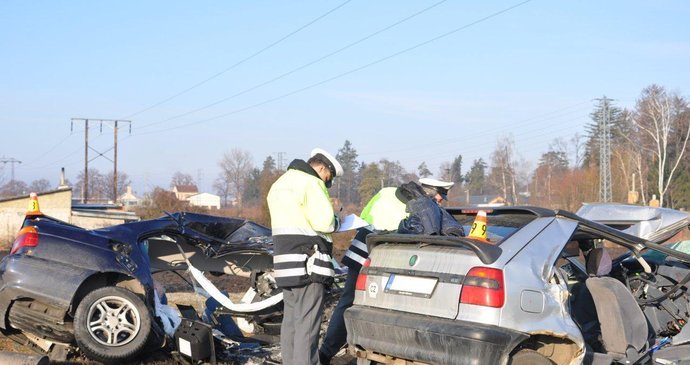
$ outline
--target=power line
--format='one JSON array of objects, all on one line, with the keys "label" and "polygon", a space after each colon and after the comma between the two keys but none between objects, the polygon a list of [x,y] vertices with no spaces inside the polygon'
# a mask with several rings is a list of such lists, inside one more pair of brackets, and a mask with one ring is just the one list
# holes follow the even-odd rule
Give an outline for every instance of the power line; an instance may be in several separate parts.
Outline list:
[{"label": "power line", "polygon": [[2,157],[1,159],[0,157],[0,163],[6,164],[9,163],[11,164],[11,181],[13,181],[14,183],[15,177],[15,167],[14,169],[15,164],[20,164],[23,162],[14,158],[13,157],[9,158]]},{"label": "power line", "polygon": [[[464,141],[461,139],[456,139],[455,142],[465,150],[474,150],[487,149],[487,143],[482,139],[480,135],[473,134],[471,139]],[[412,158],[406,160],[409,162],[419,162],[423,161],[430,162],[429,158],[434,158],[430,161],[439,160],[446,160],[454,157],[458,154],[453,154],[441,156],[439,153],[429,153],[425,155],[416,155]],[[527,136],[524,138],[517,138],[513,141],[516,143],[523,142],[534,139],[546,136],[551,134],[553,132],[545,131],[542,133],[534,133],[531,131],[524,130],[519,133],[510,133],[514,137]],[[563,123],[570,122],[588,117],[585,115],[578,115],[580,116],[563,121]],[[518,152],[527,152],[523,150]],[[482,157],[490,157],[488,156],[479,156]],[[430,146],[426,146],[427,150]]]},{"label": "power line", "polygon": [[[32,166],[31,169],[41,169],[55,166],[56,164],[60,163],[77,154],[78,152],[83,150],[80,146],[65,155],[49,162],[42,161],[44,162],[38,166],[34,166],[39,158],[30,162],[25,165],[27,166]],[[65,140],[72,136],[74,131],[82,132],[85,131],[72,123],[71,130],[72,133],[62,141],[53,147],[47,152],[42,155],[43,156],[47,155],[51,150],[55,149],[58,145],[62,144]],[[105,135],[101,134],[91,139],[94,140],[98,140],[100,139]],[[65,166],[69,165],[73,165],[77,163],[76,161],[65,164]]]},{"label": "power line", "polygon": [[50,148],[45,152],[32,160],[32,161],[24,165],[25,167],[30,166],[32,166],[35,162],[40,160],[54,150],[68,139],[74,134],[71,133]]},{"label": "power line", "polygon": [[346,50],[371,38],[403,23],[426,12],[447,1],[448,0],[441,0],[387,26],[365,36],[334,51],[320,57],[316,59],[270,79],[238,92],[232,95],[201,107],[192,110],[160,121],[143,125],[141,128],[146,128],[158,124],[166,122],[186,116],[209,108],[224,102],[240,96],[264,86],[272,83],[322,61]]},{"label": "power line", "polygon": [[225,69],[169,97],[134,113],[125,118],[128,119],[154,108],[178,97],[212,80],[248,61],[259,55],[278,44],[315,23],[325,17],[344,6],[352,0],[347,0],[342,3],[295,30],[277,40],[256,52],[244,58]]},{"label": "power line", "polygon": [[526,0],[506,8],[459,27],[425,41],[399,51],[366,64],[344,72],[329,78],[292,91],[245,107],[212,117],[171,127],[140,134],[138,135],[143,135],[168,131],[207,122],[232,115],[267,104],[277,101],[313,88],[362,70],[378,64],[400,55],[411,51],[448,36],[490,19],[530,2],[532,0]]},{"label": "power line", "polygon": [[[582,112],[577,109],[562,113],[562,112],[590,103],[590,101],[588,100],[544,113],[514,122],[507,122],[503,124],[508,124],[514,127],[519,126],[525,126],[537,123],[542,123],[546,121],[558,119],[569,115]],[[405,146],[405,148],[360,154],[360,156],[363,156],[403,151],[408,151],[414,149],[428,149],[429,146],[437,146],[451,143],[455,143],[459,140],[457,136],[453,136],[453,137],[430,141],[427,143],[421,143],[414,146]],[[476,131],[472,133],[473,139],[475,141],[481,141],[481,138],[475,138],[491,135],[506,129],[502,126],[497,126],[492,128],[484,128],[480,131]],[[548,118],[543,118],[548,116]]]}]

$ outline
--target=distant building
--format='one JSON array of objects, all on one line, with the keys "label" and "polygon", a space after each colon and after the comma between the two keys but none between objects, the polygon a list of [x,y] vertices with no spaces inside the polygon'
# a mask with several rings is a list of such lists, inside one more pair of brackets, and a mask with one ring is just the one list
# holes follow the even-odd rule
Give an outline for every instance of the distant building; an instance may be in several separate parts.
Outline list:
[{"label": "distant building", "polygon": [[[113,204],[73,204],[71,188],[42,192],[38,195],[40,210],[44,214],[86,229],[93,229],[140,220],[134,213],[123,211],[121,206]],[[23,222],[30,199],[29,194],[15,197],[0,199],[0,247],[6,248],[10,245]]]},{"label": "distant building", "polygon": [[474,195],[469,197],[469,205],[473,206],[482,207],[492,207],[505,206],[506,202],[504,198],[500,196],[496,195]]},{"label": "distant building", "polygon": [[504,206],[506,205],[506,201],[503,197],[499,196],[497,196],[490,200],[486,203],[478,203],[477,206],[480,207],[497,207]]},{"label": "distant building", "polygon": [[208,193],[198,193],[200,194],[193,195],[187,198],[188,203],[193,206],[204,207],[210,209],[220,209],[220,200],[221,202],[220,196]]},{"label": "distant building", "polygon": [[198,189],[196,185],[175,185],[173,188],[173,192],[174,192],[178,200],[185,201],[190,197],[199,193]]},{"label": "distant building", "polygon": [[141,199],[140,199],[133,194],[131,186],[127,186],[126,192],[119,197],[119,201],[120,201],[124,208],[128,208],[140,205]]}]

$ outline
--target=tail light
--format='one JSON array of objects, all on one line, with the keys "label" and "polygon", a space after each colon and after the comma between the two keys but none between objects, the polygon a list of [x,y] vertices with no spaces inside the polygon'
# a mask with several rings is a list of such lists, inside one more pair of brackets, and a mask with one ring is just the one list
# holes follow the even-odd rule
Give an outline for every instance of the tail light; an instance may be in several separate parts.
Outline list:
[{"label": "tail light", "polygon": [[10,254],[14,254],[21,249],[27,247],[37,247],[39,239],[38,231],[35,227],[31,226],[26,226],[19,231],[14,242],[13,243],[11,249]]},{"label": "tail light", "polygon": [[503,306],[505,299],[504,283],[502,270],[493,268],[479,267],[473,267],[467,274],[464,279],[460,297],[460,303],[469,304],[499,308]]},{"label": "tail light", "polygon": [[366,267],[367,269],[370,265],[371,261],[368,257],[364,262],[362,266],[363,266],[357,278],[355,289],[356,290],[365,291],[366,289],[367,272]]}]

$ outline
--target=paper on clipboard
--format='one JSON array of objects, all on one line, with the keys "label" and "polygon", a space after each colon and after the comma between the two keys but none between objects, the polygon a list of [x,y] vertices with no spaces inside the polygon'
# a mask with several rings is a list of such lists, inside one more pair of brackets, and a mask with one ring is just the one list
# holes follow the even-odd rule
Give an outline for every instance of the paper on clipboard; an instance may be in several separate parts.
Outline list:
[{"label": "paper on clipboard", "polygon": [[370,225],[369,223],[355,214],[351,214],[342,219],[339,229],[335,232],[342,232],[356,229]]}]

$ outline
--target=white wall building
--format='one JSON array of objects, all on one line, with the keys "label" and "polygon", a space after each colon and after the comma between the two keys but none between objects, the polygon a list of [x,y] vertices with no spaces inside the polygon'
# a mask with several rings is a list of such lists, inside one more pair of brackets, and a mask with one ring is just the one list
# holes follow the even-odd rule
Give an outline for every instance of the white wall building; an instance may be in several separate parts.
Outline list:
[{"label": "white wall building", "polygon": [[178,200],[188,200],[188,198],[199,193],[199,191],[196,185],[175,185],[172,190],[175,194]]},{"label": "white wall building", "polygon": [[119,197],[119,202],[124,206],[122,207],[129,208],[134,207],[140,204],[140,199],[134,195],[132,189],[131,185],[127,185],[126,192]]},{"label": "white wall building", "polygon": [[186,199],[190,205],[194,206],[205,207],[209,209],[220,209],[220,204],[221,198],[217,195],[206,193],[199,193],[191,196]]}]

